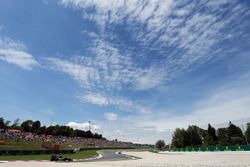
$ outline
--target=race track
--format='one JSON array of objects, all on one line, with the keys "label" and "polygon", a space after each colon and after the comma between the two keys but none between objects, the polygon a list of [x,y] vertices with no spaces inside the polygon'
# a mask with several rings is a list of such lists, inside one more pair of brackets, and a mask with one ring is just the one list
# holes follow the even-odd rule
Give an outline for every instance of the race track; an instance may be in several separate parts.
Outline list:
[{"label": "race track", "polygon": [[[250,152],[191,152],[185,153],[167,152],[159,154],[145,151],[139,151],[124,152],[124,154],[137,157],[141,157],[139,159],[131,160],[126,159],[125,155],[119,155],[115,154],[112,150],[111,152],[105,152],[103,157],[98,160],[89,161],[85,162],[72,162],[68,163],[62,162],[58,163],[54,162],[14,162],[0,163],[0,167],[61,167],[246,167],[250,166]],[[118,160],[121,158],[123,160]]]},{"label": "race track", "polygon": [[102,151],[97,151],[100,156],[101,154],[101,157],[100,158],[96,158],[87,160],[84,160],[84,162],[90,162],[105,161],[116,161],[125,160],[129,160],[133,159],[133,156],[129,156],[121,153],[121,151],[113,150],[100,150]]}]

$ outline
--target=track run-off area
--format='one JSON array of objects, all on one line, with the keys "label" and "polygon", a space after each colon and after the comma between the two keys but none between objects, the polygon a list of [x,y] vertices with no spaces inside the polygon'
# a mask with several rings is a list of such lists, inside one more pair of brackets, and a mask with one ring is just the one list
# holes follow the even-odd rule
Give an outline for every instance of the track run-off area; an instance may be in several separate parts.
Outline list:
[{"label": "track run-off area", "polygon": [[120,152],[108,150],[97,151],[101,155],[97,158],[93,159],[89,159],[84,161],[74,162],[64,163],[66,162],[44,162],[40,161],[18,162],[10,162],[0,163],[0,166],[13,167],[60,167],[94,167],[180,167],[186,166],[195,167],[227,167],[245,167],[250,166],[250,152],[168,152],[154,153],[146,151],[126,151]]}]

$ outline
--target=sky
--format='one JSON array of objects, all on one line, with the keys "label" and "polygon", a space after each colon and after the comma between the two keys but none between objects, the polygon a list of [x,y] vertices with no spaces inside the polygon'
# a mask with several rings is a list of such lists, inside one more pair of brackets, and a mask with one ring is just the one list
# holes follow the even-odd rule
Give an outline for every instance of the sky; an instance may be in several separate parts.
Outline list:
[{"label": "sky", "polygon": [[189,125],[197,125],[207,129],[208,122],[217,127],[224,125],[231,121],[240,125],[250,121],[250,4],[249,0],[189,0],[71,0],[0,0],[0,116],[12,121],[17,118],[39,120],[45,125],[51,125],[55,124],[66,125],[79,129],[87,130],[89,120],[93,132],[101,133],[109,139],[115,139],[140,143],[154,143],[159,139],[164,139],[167,143],[171,142],[171,136],[175,128],[185,128]]}]

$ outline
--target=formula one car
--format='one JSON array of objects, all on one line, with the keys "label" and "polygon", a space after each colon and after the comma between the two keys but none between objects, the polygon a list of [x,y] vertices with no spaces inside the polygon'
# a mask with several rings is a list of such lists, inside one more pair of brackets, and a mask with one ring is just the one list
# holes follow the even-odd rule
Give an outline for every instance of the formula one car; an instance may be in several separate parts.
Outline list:
[{"label": "formula one car", "polygon": [[69,162],[73,161],[73,159],[61,156],[52,155],[50,161],[60,161]]}]

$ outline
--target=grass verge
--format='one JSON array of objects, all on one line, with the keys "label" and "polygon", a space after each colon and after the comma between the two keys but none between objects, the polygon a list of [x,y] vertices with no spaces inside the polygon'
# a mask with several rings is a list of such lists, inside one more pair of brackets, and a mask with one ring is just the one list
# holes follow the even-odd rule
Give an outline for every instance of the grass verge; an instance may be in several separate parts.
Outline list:
[{"label": "grass verge", "polygon": [[155,153],[159,153],[159,150],[149,150],[149,152]]},{"label": "grass verge", "polygon": [[[16,156],[0,156],[0,160],[6,161],[23,160],[50,160],[51,155],[18,155]],[[96,150],[89,150],[87,151],[83,151],[73,154],[59,154],[65,157],[71,158],[74,159],[82,159],[94,157],[99,155],[97,154]]]}]

